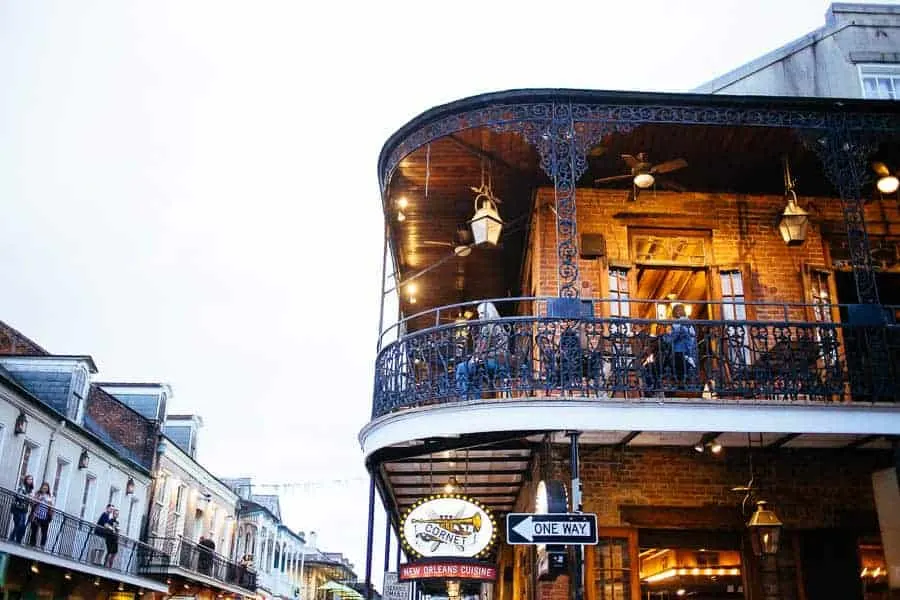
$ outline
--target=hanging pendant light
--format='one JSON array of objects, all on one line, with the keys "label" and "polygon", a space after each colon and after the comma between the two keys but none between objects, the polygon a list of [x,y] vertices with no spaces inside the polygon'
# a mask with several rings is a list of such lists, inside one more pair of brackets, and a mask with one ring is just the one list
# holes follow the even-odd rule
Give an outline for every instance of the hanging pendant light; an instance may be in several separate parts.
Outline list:
[{"label": "hanging pendant light", "polygon": [[800,245],[805,241],[809,224],[809,213],[798,206],[796,193],[794,189],[795,181],[791,176],[787,157],[783,158],[784,169],[785,193],[788,203],[779,220],[779,231],[785,243],[789,246],[795,246]]},{"label": "hanging pendant light", "polygon": [[497,245],[502,230],[503,222],[492,199],[488,195],[480,194],[475,201],[475,213],[470,223],[474,239],[476,245],[488,244],[493,245]]},{"label": "hanging pendant light", "polygon": [[473,234],[474,242],[476,246],[487,244],[496,246],[499,241],[503,225],[496,205],[499,201],[493,194],[490,176],[485,182],[485,164],[482,160],[482,171],[481,184],[478,188],[470,187],[476,193],[475,204],[475,214],[469,223]]},{"label": "hanging pendant light", "polygon": [[747,524],[750,534],[754,554],[758,556],[769,556],[777,554],[782,530],[783,524],[773,511],[767,508],[767,503],[761,500],[757,502],[757,508]]}]

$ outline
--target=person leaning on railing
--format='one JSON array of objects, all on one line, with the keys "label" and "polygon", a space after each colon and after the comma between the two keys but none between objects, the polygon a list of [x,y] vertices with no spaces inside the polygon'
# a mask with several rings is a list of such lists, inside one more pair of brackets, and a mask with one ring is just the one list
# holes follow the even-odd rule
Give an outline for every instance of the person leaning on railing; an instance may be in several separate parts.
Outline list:
[{"label": "person leaning on railing", "polygon": [[29,538],[29,542],[32,546],[36,545],[38,529],[40,531],[40,545],[42,549],[46,545],[48,528],[53,516],[53,509],[54,499],[50,489],[50,483],[45,481],[41,485],[38,491],[34,496],[35,504],[31,516],[31,532]]},{"label": "person leaning on railing", "polygon": [[13,528],[10,539],[17,543],[21,543],[26,531],[28,522],[28,513],[32,504],[31,500],[34,487],[32,475],[25,475],[22,479],[16,491],[16,495],[12,498],[11,510],[13,522]]},{"label": "person leaning on railing", "polygon": [[[491,379],[497,375],[499,369],[505,366],[508,350],[508,336],[504,328],[498,323],[494,322],[482,325],[477,332],[474,343],[474,351],[470,358],[457,364],[455,374],[457,393],[462,396],[466,396],[473,388],[477,389],[478,385],[472,381],[480,367],[484,369],[484,373]],[[500,315],[493,303],[489,302],[482,302],[477,306],[478,319],[482,321],[495,321],[500,319]]]}]

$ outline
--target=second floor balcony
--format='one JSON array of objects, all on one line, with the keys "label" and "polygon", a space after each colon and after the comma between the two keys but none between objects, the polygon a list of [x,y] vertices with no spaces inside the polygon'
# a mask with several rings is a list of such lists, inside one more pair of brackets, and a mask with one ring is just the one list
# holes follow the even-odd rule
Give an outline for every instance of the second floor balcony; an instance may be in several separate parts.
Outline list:
[{"label": "second floor balcony", "polygon": [[172,576],[180,577],[188,589],[197,584],[209,584],[230,592],[240,594],[253,593],[257,586],[255,571],[240,563],[236,563],[207,547],[189,541],[183,538],[152,537],[148,540],[152,547],[159,550],[159,554],[142,564],[142,573],[168,579]]},{"label": "second floor balcony", "polygon": [[169,556],[162,550],[125,536],[107,534],[95,524],[55,509],[43,511],[39,504],[8,489],[0,488],[0,548],[3,552],[29,560],[52,565],[68,573],[66,579],[71,579],[73,571],[88,576],[118,581],[138,588],[165,591],[165,587],[142,576],[145,565],[169,561]]},{"label": "second floor balcony", "polygon": [[[542,397],[609,399],[650,398],[684,398],[707,402],[750,401],[900,403],[900,326],[892,323],[897,307],[877,307],[882,324],[876,325],[852,314],[846,322],[831,322],[830,315],[855,311],[855,307],[760,303],[703,303],[690,305],[699,318],[638,318],[621,314],[665,314],[666,302],[543,298],[516,298],[491,301],[499,314],[493,319],[467,320],[483,303],[453,305],[414,315],[404,322],[433,322],[383,347],[376,361],[373,418],[403,409],[483,399]],[[749,309],[770,318],[746,319]],[[807,315],[819,315],[823,320],[807,320]]]}]

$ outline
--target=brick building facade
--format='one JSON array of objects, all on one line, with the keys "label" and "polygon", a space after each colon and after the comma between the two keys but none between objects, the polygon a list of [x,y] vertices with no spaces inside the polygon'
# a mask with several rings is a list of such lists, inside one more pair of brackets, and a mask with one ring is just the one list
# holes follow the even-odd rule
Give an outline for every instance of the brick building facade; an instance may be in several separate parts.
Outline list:
[{"label": "brick building facade", "polygon": [[[396,341],[383,340],[376,358],[372,421],[359,434],[369,469],[396,530],[406,527],[402,517],[422,496],[461,492],[502,514],[535,511],[538,482],[559,481],[568,492],[567,509],[597,515],[600,542],[568,555],[568,566],[559,572],[536,546],[499,544],[491,558],[500,576],[480,593],[502,600],[620,600],[694,598],[817,600],[835,597],[880,600],[900,586],[900,532],[891,516],[900,507],[896,436],[900,434],[900,329],[900,208],[894,196],[881,194],[865,171],[872,160],[900,161],[896,106],[882,103],[835,104],[829,101],[546,90],[525,90],[480,96],[433,109],[414,119],[386,142],[379,163],[390,250],[396,266],[401,320]],[[576,432],[580,487],[572,482],[569,433]],[[426,593],[455,600],[456,584],[442,591],[431,582]],[[493,240],[478,218],[503,221]],[[828,124],[858,122],[857,134]]]}]

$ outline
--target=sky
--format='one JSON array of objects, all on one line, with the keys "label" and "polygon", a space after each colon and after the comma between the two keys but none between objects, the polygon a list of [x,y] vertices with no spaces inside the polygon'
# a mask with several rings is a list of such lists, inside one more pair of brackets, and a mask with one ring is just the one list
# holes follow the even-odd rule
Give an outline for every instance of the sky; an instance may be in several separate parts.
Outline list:
[{"label": "sky", "polygon": [[[259,0],[0,0],[0,317],[54,353],[93,355],[104,381],[168,381],[175,391],[169,411],[203,416],[198,459],[217,476],[252,476],[260,484],[298,484],[282,488],[282,512],[290,528],[317,531],[320,548],[346,553],[363,577],[368,484],[356,435],[369,418],[379,305],[382,229],[376,162],[382,143],[408,120],[433,106],[482,92],[531,87],[685,91],[824,25],[825,0],[643,0],[637,3],[592,1],[314,2]],[[384,512],[377,510],[374,581],[381,588]]]}]

